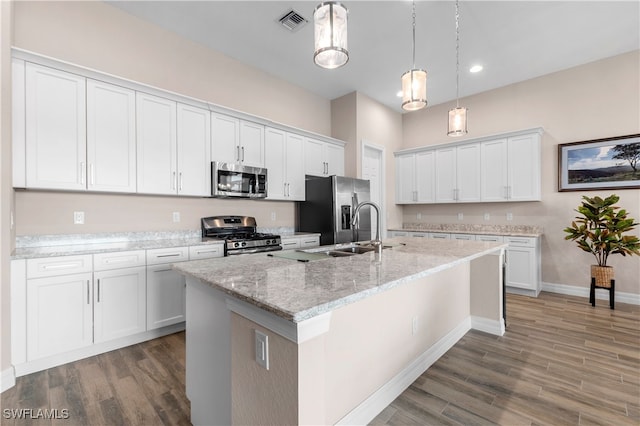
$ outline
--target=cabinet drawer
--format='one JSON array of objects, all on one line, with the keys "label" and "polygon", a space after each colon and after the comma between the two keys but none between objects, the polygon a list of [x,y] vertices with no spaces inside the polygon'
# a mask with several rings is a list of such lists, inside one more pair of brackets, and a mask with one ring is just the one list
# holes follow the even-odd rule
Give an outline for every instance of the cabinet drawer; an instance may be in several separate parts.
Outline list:
[{"label": "cabinet drawer", "polygon": [[476,235],[476,240],[480,241],[491,242],[504,242],[504,238],[503,236],[489,235]]},{"label": "cabinet drawer", "polygon": [[92,255],[76,255],[74,256],[67,256],[31,259],[27,259],[27,278],[38,278],[52,276],[74,274],[88,272],[92,272]]},{"label": "cabinet drawer", "polygon": [[451,234],[451,239],[458,240],[468,240],[472,241],[476,240],[476,235],[472,234]]},{"label": "cabinet drawer", "polygon": [[224,244],[206,244],[208,245],[197,246],[193,246],[189,247],[189,259],[192,260],[205,259],[209,258],[224,257]]},{"label": "cabinet drawer", "polygon": [[307,237],[309,238],[304,238],[300,239],[300,247],[303,248],[319,246],[319,237]]},{"label": "cabinet drawer", "polygon": [[189,260],[189,252],[188,247],[173,247],[175,248],[155,249],[147,250],[146,257],[147,265],[151,265],[171,263]]},{"label": "cabinet drawer", "polygon": [[450,234],[446,233],[429,233],[429,238],[434,239],[449,239],[451,238]]},{"label": "cabinet drawer", "polygon": [[412,237],[426,238],[430,236],[429,235],[428,233],[415,232],[411,232],[408,234]]},{"label": "cabinet drawer", "polygon": [[508,236],[504,238],[504,242],[508,242],[510,246],[521,247],[535,247],[537,238],[527,237],[514,237]]},{"label": "cabinet drawer", "polygon": [[102,271],[107,270],[141,266],[145,266],[145,250],[136,250],[134,251],[129,251],[106,253],[94,254],[93,260],[94,264],[94,271]]},{"label": "cabinet drawer", "polygon": [[283,249],[283,250],[301,248],[300,239],[296,238],[292,238],[290,239],[282,239],[281,241],[281,245]]}]

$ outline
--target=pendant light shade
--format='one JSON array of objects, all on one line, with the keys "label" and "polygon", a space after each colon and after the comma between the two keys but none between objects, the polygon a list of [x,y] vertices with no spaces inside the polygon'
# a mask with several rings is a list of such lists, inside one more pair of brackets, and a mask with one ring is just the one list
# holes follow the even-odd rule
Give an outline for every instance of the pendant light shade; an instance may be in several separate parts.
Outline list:
[{"label": "pendant light shade", "polygon": [[458,0],[456,0],[455,7],[456,15],[455,13],[456,29],[456,108],[449,110],[448,117],[448,130],[447,135],[452,137],[461,136],[467,133],[467,108],[461,107],[459,105],[459,9]]},{"label": "pendant light shade", "polygon": [[403,74],[401,78],[402,90],[402,108],[407,111],[413,111],[421,109],[427,105],[426,93],[427,89],[426,83],[427,81],[427,72],[422,69],[417,69],[415,65],[415,30],[416,26],[415,21],[416,16],[415,9],[415,0],[412,3],[413,35],[412,40],[413,68]]},{"label": "pendant light shade", "polygon": [[467,133],[467,108],[461,107],[457,107],[449,110],[448,121],[448,136],[459,136],[463,135]]},{"label": "pendant light shade", "polygon": [[427,105],[426,94],[427,71],[419,69],[413,69],[402,74],[402,108],[407,111],[414,111],[422,108]]},{"label": "pendant light shade", "polygon": [[314,12],[314,38],[315,42],[314,61],[318,66],[329,69],[334,69],[346,64],[349,58],[347,39],[347,20],[348,10],[341,3],[335,2],[323,2],[317,6]]}]

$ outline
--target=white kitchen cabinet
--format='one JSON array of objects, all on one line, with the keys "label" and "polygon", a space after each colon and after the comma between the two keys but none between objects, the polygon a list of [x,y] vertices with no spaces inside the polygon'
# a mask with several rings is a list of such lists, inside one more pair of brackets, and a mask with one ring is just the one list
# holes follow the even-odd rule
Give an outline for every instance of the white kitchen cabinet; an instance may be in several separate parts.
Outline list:
[{"label": "white kitchen cabinet", "polygon": [[264,126],[253,122],[238,119],[238,118],[221,114],[212,114],[212,126],[211,155],[212,161],[217,161],[229,163],[240,163],[244,165],[256,167],[264,167],[265,163],[265,151]]},{"label": "white kitchen cabinet", "polygon": [[136,96],[136,105],[137,162],[137,188],[139,193],[154,194],[175,194],[177,190],[177,175],[176,164],[177,142],[176,127],[177,115],[176,102],[137,91]]},{"label": "white kitchen cabinet", "polygon": [[538,296],[541,289],[540,282],[540,253],[539,238],[535,237],[505,237],[505,242],[509,243],[506,256],[506,286],[513,292],[517,292],[534,296]]},{"label": "white kitchen cabinet", "polygon": [[88,79],[87,84],[87,182],[87,189],[94,191],[102,191],[132,193],[136,191],[136,129],[135,92],[132,90],[94,80]]},{"label": "white kitchen cabinet", "polygon": [[435,150],[435,171],[436,193],[435,202],[456,202],[456,149],[453,145],[449,147],[442,148]]},{"label": "white kitchen cabinet", "polygon": [[26,84],[25,80],[26,76],[25,70],[26,66],[25,61],[17,58],[12,58],[12,67],[11,72],[12,90],[12,122],[11,126],[12,132],[12,183],[14,188],[26,188],[26,183],[26,107],[25,91]]},{"label": "white kitchen cabinet", "polygon": [[481,147],[482,166],[481,175],[481,194],[482,201],[537,201],[541,199],[540,174],[540,134],[537,132],[482,142]]},{"label": "white kitchen cabinet", "polygon": [[224,256],[224,244],[205,244],[207,245],[193,246],[189,246],[189,260],[194,260],[215,258]]},{"label": "white kitchen cabinet", "polygon": [[333,175],[344,176],[344,147],[331,143],[310,138],[305,138],[304,149],[304,162],[305,174],[324,177]]},{"label": "white kitchen cabinet", "polygon": [[478,143],[460,145],[456,147],[456,202],[473,202],[480,201],[480,144]]},{"label": "white kitchen cabinet", "polygon": [[304,153],[303,148],[304,138],[298,135],[271,128],[265,129],[265,164],[268,171],[268,199],[273,200],[305,201]]},{"label": "white kitchen cabinet", "polygon": [[304,236],[300,237],[300,247],[303,248],[315,247],[320,245],[320,236],[315,235],[317,236]]},{"label": "white kitchen cabinet", "polygon": [[189,260],[189,247],[175,247],[177,248],[147,250],[147,329],[150,330],[185,321],[185,277],[172,269],[171,264],[177,262]]},{"label": "white kitchen cabinet", "polygon": [[452,233],[451,235],[451,239],[454,240],[458,240],[475,241],[476,239],[476,235],[470,234],[464,234]]},{"label": "white kitchen cabinet", "polygon": [[429,238],[434,239],[441,239],[446,240],[451,239],[451,238],[450,234],[446,233],[434,232],[430,232],[428,235]]},{"label": "white kitchen cabinet", "polygon": [[130,268],[114,269],[94,272],[93,283],[94,331],[94,344],[146,331],[146,289],[145,266]]},{"label": "white kitchen cabinet", "polygon": [[283,250],[294,249],[301,249],[319,246],[320,244],[320,237],[317,235],[297,235],[293,236],[281,237],[281,245]]},{"label": "white kitchen cabinet", "polygon": [[86,189],[86,110],[85,105],[86,83],[85,78],[77,75],[26,62],[25,73],[25,133],[26,155],[26,187],[31,188],[82,190]]},{"label": "white kitchen cabinet", "polygon": [[430,150],[421,152],[399,155],[396,158],[396,201],[398,204],[431,203],[435,201],[435,151]]},{"label": "white kitchen cabinet", "polygon": [[493,235],[480,234],[476,235],[476,241],[493,242],[504,242],[504,237],[499,235]]},{"label": "white kitchen cabinet", "polygon": [[210,153],[211,127],[211,115],[208,110],[178,103],[177,108],[177,194],[188,196],[211,196],[211,157]]},{"label": "white kitchen cabinet", "polygon": [[92,303],[93,297],[92,274],[88,273],[64,275],[55,275],[43,278],[27,279],[27,361],[33,360],[89,346],[93,343],[93,308]]},{"label": "white kitchen cabinet", "polygon": [[285,238],[281,238],[281,245],[283,249],[284,250],[295,249],[299,249],[301,246],[301,242],[299,238],[295,237],[287,237]]},{"label": "white kitchen cabinet", "polygon": [[389,231],[389,236],[392,237],[404,237],[408,236],[409,233],[405,231]]}]

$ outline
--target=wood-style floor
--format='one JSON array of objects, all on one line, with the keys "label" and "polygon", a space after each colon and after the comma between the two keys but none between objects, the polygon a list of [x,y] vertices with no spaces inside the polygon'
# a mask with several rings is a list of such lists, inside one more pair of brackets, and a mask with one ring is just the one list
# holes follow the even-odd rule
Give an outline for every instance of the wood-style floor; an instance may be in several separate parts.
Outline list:
[{"label": "wood-style floor", "polygon": [[[538,299],[512,295],[507,296],[508,325],[506,334],[502,338],[472,330],[375,419],[372,423],[378,425],[469,425],[473,424],[530,425],[640,425],[640,307],[618,303],[615,310],[609,310],[607,302],[598,300],[598,306],[592,308],[584,298],[542,293]],[[43,424],[80,425],[189,425],[189,404],[184,392],[184,332],[18,378],[15,387],[1,394],[1,425]],[[6,409],[31,409],[35,416],[38,408],[69,409],[69,419],[8,420]]]}]

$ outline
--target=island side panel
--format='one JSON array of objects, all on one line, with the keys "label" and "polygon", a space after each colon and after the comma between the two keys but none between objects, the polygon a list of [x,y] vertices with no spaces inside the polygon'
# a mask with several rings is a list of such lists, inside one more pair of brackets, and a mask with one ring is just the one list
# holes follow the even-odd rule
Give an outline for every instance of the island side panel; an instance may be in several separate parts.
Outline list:
[{"label": "island side panel", "polygon": [[231,411],[231,345],[230,340],[231,314],[225,303],[225,294],[191,277],[186,278],[186,392],[191,404],[191,421],[193,425],[230,425],[232,420]]},{"label": "island side panel", "polygon": [[471,260],[471,304],[472,328],[497,335],[503,335],[505,330],[505,324],[503,318],[503,289],[504,283],[503,278],[504,249],[498,253],[487,255]]},{"label": "island side panel", "polygon": [[[231,316],[232,386],[232,425],[287,425],[302,424],[298,420],[298,367],[297,360],[298,345],[267,329],[233,312]],[[257,363],[255,353],[255,329],[268,336],[268,355],[269,361],[268,370]]]},{"label": "island side panel", "polygon": [[[441,339],[453,330],[467,324],[460,337],[469,329],[470,303],[470,263],[465,263],[404,284],[387,291],[335,310],[332,315],[330,331],[320,338],[324,338],[325,395],[313,393],[300,395],[300,406],[304,406],[305,398],[310,405],[314,400],[325,399],[326,417],[318,420],[326,424],[335,424],[396,376],[407,373],[406,368],[421,356],[426,353]],[[429,366],[426,365],[413,380]],[[392,395],[389,403],[398,395]],[[302,358],[299,364],[306,363]]]}]

